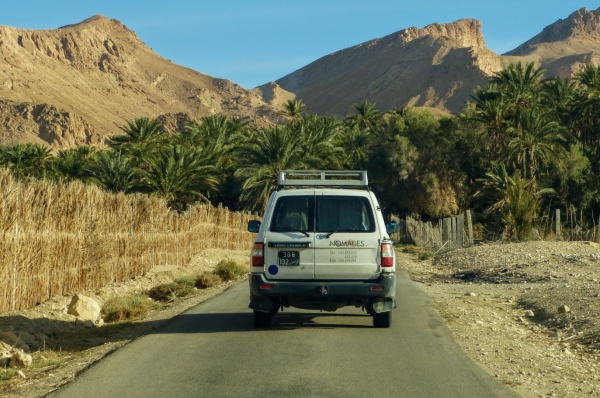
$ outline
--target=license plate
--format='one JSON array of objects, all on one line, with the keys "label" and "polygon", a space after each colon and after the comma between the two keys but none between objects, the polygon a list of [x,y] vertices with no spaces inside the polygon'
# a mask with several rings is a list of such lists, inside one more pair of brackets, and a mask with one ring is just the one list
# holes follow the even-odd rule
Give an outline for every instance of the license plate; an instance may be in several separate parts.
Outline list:
[{"label": "license plate", "polygon": [[300,264],[299,257],[299,251],[279,251],[278,254],[279,265],[282,266],[297,266]]}]

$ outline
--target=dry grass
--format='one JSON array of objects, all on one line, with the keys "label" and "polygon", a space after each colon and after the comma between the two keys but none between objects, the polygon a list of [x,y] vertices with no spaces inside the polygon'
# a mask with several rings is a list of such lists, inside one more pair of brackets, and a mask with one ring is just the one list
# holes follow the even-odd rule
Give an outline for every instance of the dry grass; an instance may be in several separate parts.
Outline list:
[{"label": "dry grass", "polygon": [[205,271],[203,274],[199,275],[197,279],[196,280],[196,287],[200,289],[210,288],[219,284],[222,282],[222,279],[217,275],[212,272]]},{"label": "dry grass", "polygon": [[213,248],[241,250],[251,246],[254,235],[246,231],[246,222],[257,217],[241,213],[235,213],[208,205],[193,206],[189,212],[178,214],[167,209],[166,203],[162,200],[141,195],[110,194],[96,187],[74,182],[70,184],[39,182],[21,182],[14,179],[7,170],[0,170],[0,285],[6,287],[0,290],[0,312],[28,308],[53,296],[94,289],[113,283],[128,280],[137,275],[142,275],[155,265],[161,264],[186,265],[194,253],[202,249]]},{"label": "dry grass", "polygon": [[127,296],[116,296],[109,299],[105,302],[102,308],[103,317],[106,322],[114,322],[134,320],[139,319],[143,319],[154,306],[154,304],[146,295],[131,295]]},{"label": "dry grass", "polygon": [[195,291],[195,278],[191,277],[180,277],[173,282],[159,285],[154,287],[148,291],[148,296],[156,301],[167,302],[171,302],[178,298],[189,296]]},{"label": "dry grass", "polygon": [[228,260],[223,260],[218,264],[213,272],[225,281],[228,281],[234,279],[247,273],[247,271],[239,265],[239,264],[232,260],[226,259]]}]

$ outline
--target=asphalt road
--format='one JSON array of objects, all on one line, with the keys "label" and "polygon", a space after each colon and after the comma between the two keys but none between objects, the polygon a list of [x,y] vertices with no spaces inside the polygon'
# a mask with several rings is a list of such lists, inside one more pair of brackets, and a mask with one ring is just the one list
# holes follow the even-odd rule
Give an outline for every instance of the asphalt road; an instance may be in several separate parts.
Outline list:
[{"label": "asphalt road", "polygon": [[176,317],[164,327],[127,345],[82,374],[75,381],[49,396],[56,397],[357,397],[519,397],[516,393],[496,381],[468,358],[453,339],[451,333],[432,307],[430,299],[404,272],[399,272],[397,287],[398,308],[394,310],[391,329],[373,329],[371,317],[352,307],[334,313],[288,310],[278,314],[271,329],[255,330],[252,326],[252,313],[247,307],[249,299],[247,283],[242,283]]}]

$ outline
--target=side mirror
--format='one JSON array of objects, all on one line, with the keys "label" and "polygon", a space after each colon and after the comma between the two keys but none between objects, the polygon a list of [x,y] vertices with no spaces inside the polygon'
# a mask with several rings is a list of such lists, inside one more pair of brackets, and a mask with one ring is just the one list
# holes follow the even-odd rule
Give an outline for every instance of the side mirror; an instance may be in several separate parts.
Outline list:
[{"label": "side mirror", "polygon": [[398,228],[398,226],[396,222],[392,221],[386,224],[386,230],[388,234],[392,234],[397,232]]},{"label": "side mirror", "polygon": [[248,222],[248,231],[254,233],[258,233],[261,225],[261,222],[257,220],[252,220]]}]

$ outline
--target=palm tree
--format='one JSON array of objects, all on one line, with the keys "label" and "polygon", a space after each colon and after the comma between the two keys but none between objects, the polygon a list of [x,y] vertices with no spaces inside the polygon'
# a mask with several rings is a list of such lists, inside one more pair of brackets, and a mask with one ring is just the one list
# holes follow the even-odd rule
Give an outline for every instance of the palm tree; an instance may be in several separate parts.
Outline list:
[{"label": "palm tree", "polygon": [[515,163],[517,167],[525,171],[525,178],[534,182],[540,166],[547,165],[553,163],[560,167],[560,153],[565,151],[565,147],[562,145],[567,139],[566,133],[556,121],[551,121],[534,108],[522,116],[522,128],[518,129],[515,136],[508,145],[506,157]]},{"label": "palm tree", "polygon": [[587,65],[585,68],[576,73],[575,78],[580,84],[588,88],[592,88],[600,91],[600,66]]},{"label": "palm tree", "polygon": [[127,121],[127,125],[120,127],[125,134],[110,137],[107,143],[110,148],[120,152],[125,156],[130,157],[137,165],[144,158],[149,156],[154,153],[159,152],[165,144],[168,138],[167,133],[163,131],[161,123],[156,119],[150,119],[146,117],[137,118],[132,121]]},{"label": "palm tree", "polygon": [[31,143],[25,144],[17,144],[2,148],[0,152],[0,165],[10,169],[14,174],[20,178],[32,177],[35,178],[42,178],[47,177],[50,170],[50,164],[52,160],[52,156],[51,149],[43,145]]},{"label": "palm tree", "polygon": [[495,210],[500,209],[506,204],[506,192],[510,184],[512,184],[512,180],[507,171],[505,164],[492,161],[491,170],[486,173],[484,178],[475,180],[480,184],[481,188],[475,192],[474,197],[484,199],[487,203],[491,203],[486,210],[488,213]]},{"label": "palm tree", "polygon": [[338,137],[336,146],[342,150],[343,164],[345,168],[362,170],[366,169],[367,164],[370,157],[374,150],[375,138],[369,131],[368,129],[348,128],[343,131]]},{"label": "palm tree", "polygon": [[279,114],[288,118],[293,122],[294,122],[300,118],[302,114],[306,111],[306,106],[301,99],[298,100],[288,100],[283,106],[283,110],[280,111]]},{"label": "palm tree", "polygon": [[561,78],[553,78],[547,80],[542,86],[542,103],[549,111],[557,122],[566,127],[571,127],[573,123],[573,115],[572,111],[577,89],[577,82],[569,78],[559,79]]},{"label": "palm tree", "polygon": [[483,88],[479,87],[474,91],[475,96],[471,96],[475,101],[475,114],[469,119],[482,123],[489,139],[488,152],[489,157],[506,147],[510,138],[508,132],[511,124],[509,107],[496,85],[490,85]]},{"label": "palm tree", "polygon": [[88,146],[81,146],[79,147],[59,150],[53,161],[52,167],[57,177],[66,181],[81,180],[85,180],[87,177],[87,170],[93,158],[96,148]]},{"label": "palm tree", "polygon": [[311,164],[313,168],[320,169],[337,169],[341,168],[343,155],[337,145],[337,139],[343,125],[338,118],[312,115],[299,118],[295,123],[288,126],[290,133],[300,141],[301,149],[304,153],[306,158],[306,163]]},{"label": "palm tree", "polygon": [[382,118],[382,115],[380,111],[376,109],[376,104],[366,100],[352,105],[357,114],[350,115],[346,117],[346,123],[352,128],[356,127],[360,129],[368,129],[371,133],[376,134],[378,125]]},{"label": "palm tree", "polygon": [[588,66],[575,75],[575,80],[581,85],[575,94],[574,105],[572,111],[572,116],[575,133],[583,144],[587,146],[597,146],[600,142],[600,67]]},{"label": "palm tree", "polygon": [[141,177],[141,187],[143,191],[166,199],[170,207],[177,210],[184,210],[186,205],[199,200],[207,200],[211,193],[216,192],[219,182],[217,170],[211,161],[210,156],[205,156],[201,149],[185,147],[178,145],[172,145],[165,156],[154,157],[145,159],[146,167],[139,170]]},{"label": "palm tree", "polygon": [[121,192],[128,193],[132,192],[136,189],[136,185],[139,178],[133,165],[130,160],[123,156],[120,152],[108,150],[95,153],[90,164],[86,169],[86,173],[89,177],[90,181],[111,192]]},{"label": "palm tree", "polygon": [[515,121],[518,123],[521,115],[527,110],[531,108],[538,102],[541,87],[540,84],[544,82],[543,77],[545,70],[540,67],[536,68],[534,63],[529,63],[524,68],[520,61],[519,63],[510,65],[501,71],[495,73],[495,75],[490,81],[491,84],[498,86],[502,94],[510,106],[511,110],[515,117]]},{"label": "palm tree", "polygon": [[302,149],[301,140],[292,134],[288,128],[276,127],[258,130],[238,147],[237,155],[240,160],[235,176],[244,179],[240,200],[246,210],[263,210],[272,191],[277,188],[278,177],[281,170],[306,169],[310,166]]}]

